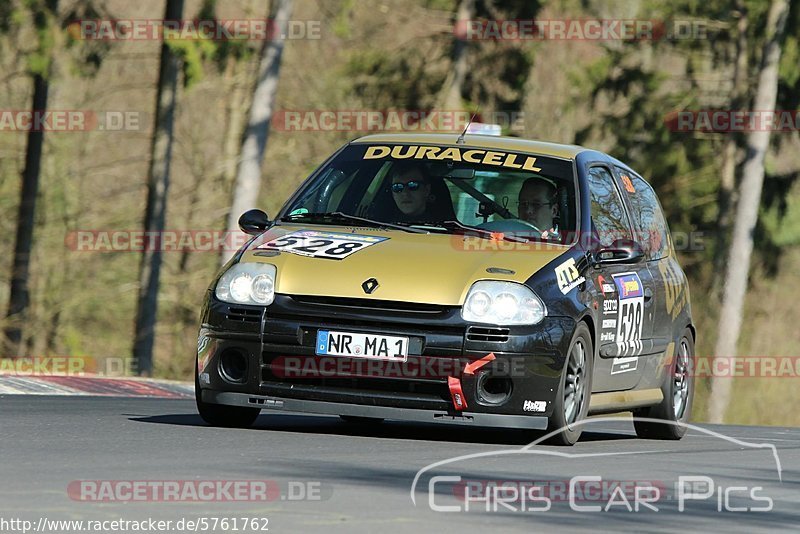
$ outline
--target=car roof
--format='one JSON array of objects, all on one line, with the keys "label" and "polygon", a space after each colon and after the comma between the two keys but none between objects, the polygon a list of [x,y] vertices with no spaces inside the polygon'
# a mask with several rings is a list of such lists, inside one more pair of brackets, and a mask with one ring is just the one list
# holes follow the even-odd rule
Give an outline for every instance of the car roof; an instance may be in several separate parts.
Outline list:
[{"label": "car roof", "polygon": [[456,141],[459,135],[454,133],[444,134],[418,134],[398,133],[396,134],[377,134],[369,135],[355,139],[352,143],[408,143],[442,145],[494,149],[534,154],[565,159],[573,159],[580,153],[589,150],[581,146],[537,141],[514,137],[482,135],[478,134],[464,134],[464,144],[457,144]]}]

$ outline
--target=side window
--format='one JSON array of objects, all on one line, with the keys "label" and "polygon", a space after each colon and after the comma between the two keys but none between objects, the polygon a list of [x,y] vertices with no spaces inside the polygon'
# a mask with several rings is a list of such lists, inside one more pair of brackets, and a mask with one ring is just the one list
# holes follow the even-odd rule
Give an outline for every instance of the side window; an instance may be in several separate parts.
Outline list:
[{"label": "side window", "polygon": [[666,221],[654,191],[642,178],[619,167],[617,169],[620,175],[625,193],[632,207],[632,216],[636,234],[636,240],[641,245],[649,259],[658,259],[668,255],[669,245],[669,236]]},{"label": "side window", "polygon": [[589,169],[588,178],[591,200],[591,214],[593,225],[593,231],[602,247],[611,247],[617,239],[630,239],[631,235],[622,201],[614,184],[614,179],[609,170],[603,167],[593,167]]}]

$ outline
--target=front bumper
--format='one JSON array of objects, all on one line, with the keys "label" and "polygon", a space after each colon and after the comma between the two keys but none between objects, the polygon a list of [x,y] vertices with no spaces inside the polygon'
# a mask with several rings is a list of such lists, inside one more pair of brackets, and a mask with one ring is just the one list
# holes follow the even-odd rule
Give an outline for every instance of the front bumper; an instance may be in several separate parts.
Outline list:
[{"label": "front bumper", "polygon": [[[463,322],[459,308],[375,301],[278,295],[269,308],[220,303],[210,291],[204,309],[198,348],[199,382],[205,402],[325,414],[349,415],[430,422],[452,422],[483,426],[542,428],[551,413],[567,350],[575,324],[573,319],[552,316],[535,326],[499,328]],[[315,355],[316,332],[322,329],[409,337],[409,355],[407,364],[339,357],[320,357]],[[487,403],[476,387],[482,374],[510,380],[510,393],[502,403]],[[238,351],[247,360],[246,373],[235,382],[220,372],[219,357],[228,351]],[[448,376],[458,377],[467,407],[456,411],[448,387]],[[463,373],[465,365],[491,354],[496,358],[472,375]],[[349,372],[341,372],[343,363]]]},{"label": "front bumper", "polygon": [[326,415],[339,415],[388,419],[427,423],[442,423],[484,427],[516,428],[538,430],[546,430],[548,422],[548,417],[524,415],[512,415],[485,413],[465,413],[455,414],[444,411],[437,411],[357,404],[314,401],[299,399],[289,399],[240,393],[203,390],[202,396],[203,402],[245,407],[253,407],[275,411],[296,412]]}]

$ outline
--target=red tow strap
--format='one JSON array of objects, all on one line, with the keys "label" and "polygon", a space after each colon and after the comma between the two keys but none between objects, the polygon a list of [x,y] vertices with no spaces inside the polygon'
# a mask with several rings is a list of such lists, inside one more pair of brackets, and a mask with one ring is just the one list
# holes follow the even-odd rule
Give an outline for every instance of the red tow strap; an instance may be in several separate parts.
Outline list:
[{"label": "red tow strap", "polygon": [[448,384],[454,408],[459,411],[467,408],[466,401],[463,392],[460,379],[456,377],[448,377]]},{"label": "red tow strap", "polygon": [[[461,381],[458,377],[448,376],[448,385],[454,408],[458,411],[462,411],[468,407],[466,401],[462,388]],[[485,365],[496,359],[495,354],[491,353],[486,356],[478,360],[467,363],[464,368],[464,374],[473,375],[479,369]]]}]

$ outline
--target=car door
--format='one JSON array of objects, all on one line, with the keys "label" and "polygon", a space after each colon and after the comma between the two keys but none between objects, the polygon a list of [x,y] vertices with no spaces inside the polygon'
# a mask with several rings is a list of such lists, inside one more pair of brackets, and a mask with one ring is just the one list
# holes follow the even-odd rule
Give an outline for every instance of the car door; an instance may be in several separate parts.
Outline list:
[{"label": "car door", "polygon": [[669,234],[667,224],[654,190],[642,177],[621,167],[616,167],[623,185],[622,189],[625,198],[631,207],[630,212],[637,240],[641,244],[646,256],[646,264],[654,283],[654,301],[653,344],[652,353],[659,353],[664,351],[675,336],[674,322],[681,311],[687,297],[685,279],[683,272],[672,254]]},{"label": "car door", "polygon": [[[598,312],[596,340],[600,357],[595,360],[595,367],[593,391],[599,392],[631,389],[637,385],[643,370],[639,357],[652,345],[654,301],[653,280],[645,262],[641,261],[633,264],[605,264],[590,270],[598,295]],[[591,200],[591,210],[594,253],[603,248],[613,248],[617,240],[632,240],[634,236],[627,210],[611,168],[603,164],[595,164],[588,168],[587,178]]]}]

